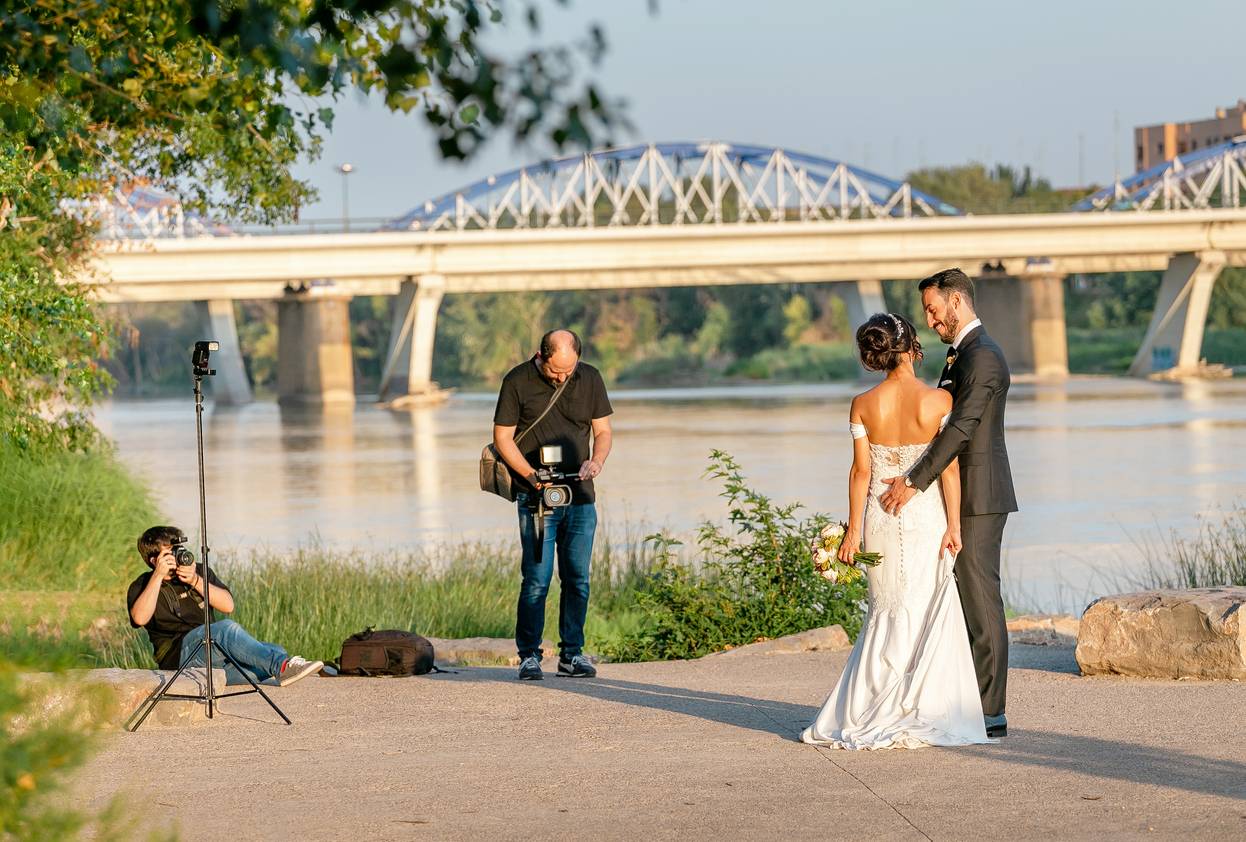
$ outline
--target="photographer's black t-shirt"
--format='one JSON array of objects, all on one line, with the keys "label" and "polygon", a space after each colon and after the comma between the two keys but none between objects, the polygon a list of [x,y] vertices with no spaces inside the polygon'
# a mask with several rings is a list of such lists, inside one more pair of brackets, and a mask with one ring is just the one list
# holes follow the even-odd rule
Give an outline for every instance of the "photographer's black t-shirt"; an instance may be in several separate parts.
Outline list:
[{"label": "photographer's black t-shirt", "polygon": [[[204,618],[204,602],[201,594],[175,577],[172,581],[162,582],[153,616],[144,627],[152,644],[155,659],[160,669],[175,670],[179,667],[182,640],[187,633],[203,624]],[[128,589],[127,610],[132,627],[140,627],[133,620],[131,610],[146,587],[151,577],[151,570],[147,570],[133,581]],[[211,588],[229,589],[216,577],[214,572],[209,572]]]},{"label": "photographer's black t-shirt", "polygon": [[[561,472],[575,474],[591,455],[591,423],[593,419],[604,418],[613,413],[601,375],[592,365],[579,362],[557,404],[519,444],[520,450],[533,468],[540,468],[539,449],[545,445],[561,445],[563,461],[557,468]],[[517,439],[546,408],[557,387],[542,375],[534,358],[530,359],[509,372],[502,381],[493,423],[500,426],[515,426]],[[595,502],[595,492],[593,480],[567,480],[575,504]],[[511,472],[519,488],[531,488],[527,481]]]}]

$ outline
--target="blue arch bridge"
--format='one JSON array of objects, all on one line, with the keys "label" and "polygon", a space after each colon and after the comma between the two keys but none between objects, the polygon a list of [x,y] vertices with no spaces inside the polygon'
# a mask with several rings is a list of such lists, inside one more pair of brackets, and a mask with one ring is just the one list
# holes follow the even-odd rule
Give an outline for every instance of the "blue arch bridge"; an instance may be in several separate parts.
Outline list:
[{"label": "blue arch bridge", "polygon": [[393,326],[382,384],[382,399],[420,402],[443,394],[430,379],[436,318],[443,295],[469,292],[837,281],[854,323],[883,308],[881,280],[921,277],[947,265],[959,265],[980,280],[979,309],[1018,370],[1056,378],[1067,375],[1062,278],[1069,273],[1164,269],[1157,309],[1130,373],[1189,373],[1196,370],[1211,289],[1223,266],[1246,264],[1246,136],[1169,161],[1086,197],[1061,214],[973,216],[908,184],[846,163],[780,148],[715,142],[650,144],[598,150],[500,173],[416,206],[406,213],[360,233],[305,232],[258,236],[187,213],[170,195],[143,186],[120,189],[85,208],[100,225],[101,300],[113,302],[191,300],[198,302],[206,331],[224,345],[215,397],[222,402],[245,402],[252,396],[238,353],[232,301],[245,298],[278,298],[280,338],[278,388],[282,401],[320,403],[354,400],[347,302],[353,294],[393,294]]}]

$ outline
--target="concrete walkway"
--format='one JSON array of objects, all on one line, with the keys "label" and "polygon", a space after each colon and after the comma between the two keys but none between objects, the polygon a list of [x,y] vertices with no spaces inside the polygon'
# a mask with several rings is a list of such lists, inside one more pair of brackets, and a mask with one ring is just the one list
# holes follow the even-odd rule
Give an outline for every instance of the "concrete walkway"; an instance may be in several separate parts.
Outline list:
[{"label": "concrete walkway", "polygon": [[1069,649],[1014,645],[1009,710],[1011,735],[995,746],[855,753],[806,746],[794,741],[841,671],[846,652],[712,658],[694,662],[602,666],[600,679],[518,683],[509,668],[464,668],[459,674],[400,679],[310,679],[272,694],[295,723],[286,727],[254,697],[225,701],[225,714],[208,724],[113,735],[79,779],[79,806],[102,807],[113,793],[126,792],[158,828],[175,823],[186,840],[595,839],[1029,839],[1246,838],[1246,685],[1079,677]]}]

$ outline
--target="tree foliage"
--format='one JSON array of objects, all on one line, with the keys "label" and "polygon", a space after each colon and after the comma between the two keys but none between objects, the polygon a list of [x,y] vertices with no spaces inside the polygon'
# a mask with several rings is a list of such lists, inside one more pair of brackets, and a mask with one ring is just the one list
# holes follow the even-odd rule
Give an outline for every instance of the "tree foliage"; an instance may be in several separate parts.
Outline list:
[{"label": "tree foliage", "polygon": [[190,209],[242,221],[275,222],[291,218],[314,191],[290,172],[297,160],[318,156],[323,133],[332,126],[334,101],[351,90],[378,94],[391,109],[418,113],[432,129],[444,157],[467,158],[492,135],[505,132],[520,141],[543,138],[555,147],[586,145],[618,124],[618,107],[580,77],[605,49],[604,35],[595,27],[578,43],[533,47],[510,58],[485,45],[489,35],[511,17],[534,38],[540,27],[540,4],[452,0],[74,0],[17,0],[0,10],[0,299],[0,350],[7,364],[0,376],[2,432],[23,444],[83,445],[93,432],[75,408],[86,406],[109,382],[93,361],[106,351],[106,334],[81,285],[60,283],[83,275],[94,240],[85,200],[136,184],[154,184],[180,197]]},{"label": "tree foliage", "polygon": [[937,197],[968,213],[1022,213],[1055,212],[1066,210],[1086,193],[1084,189],[1060,190],[1053,188],[1048,180],[1034,175],[1029,165],[1019,169],[1009,165],[997,164],[991,169],[980,163],[971,163],[965,165],[919,169],[908,174],[907,179],[914,187]]}]

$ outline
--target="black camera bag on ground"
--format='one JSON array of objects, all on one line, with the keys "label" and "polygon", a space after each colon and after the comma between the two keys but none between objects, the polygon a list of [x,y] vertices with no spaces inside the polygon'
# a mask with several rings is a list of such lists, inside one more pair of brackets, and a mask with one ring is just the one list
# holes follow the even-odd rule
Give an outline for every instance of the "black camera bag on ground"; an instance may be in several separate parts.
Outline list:
[{"label": "black camera bag on ground", "polygon": [[338,674],[345,676],[402,676],[421,675],[436,671],[433,646],[429,640],[414,633],[397,630],[375,630],[369,628],[346,639],[342,645],[341,656],[338,663]]}]

